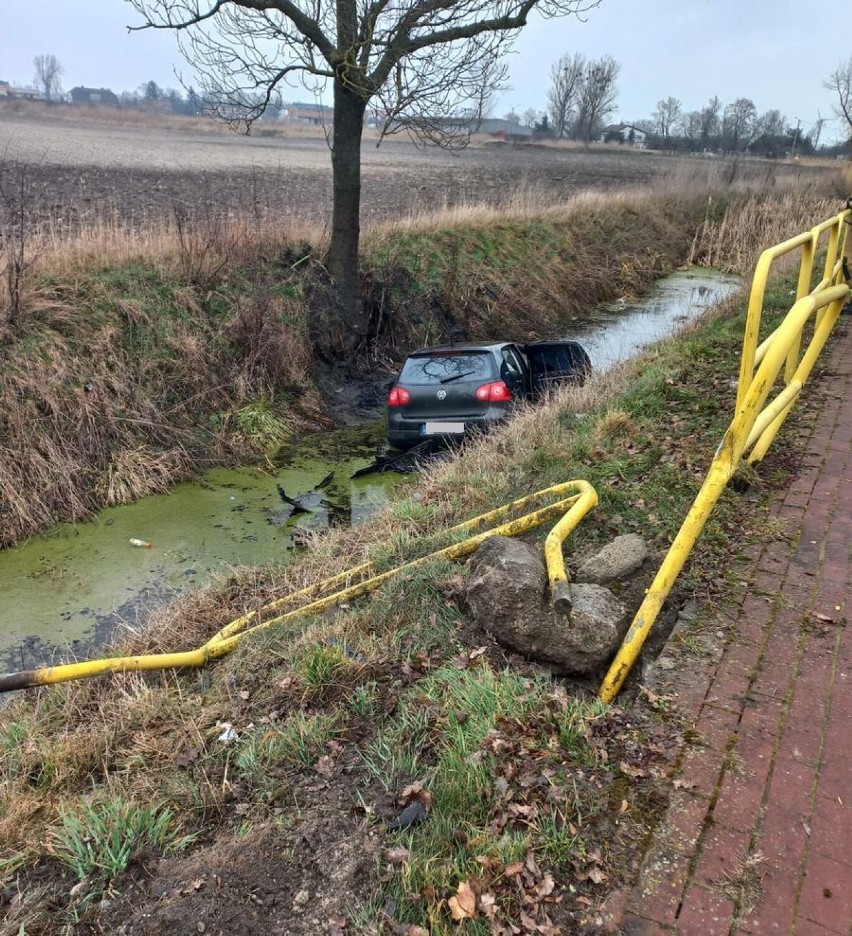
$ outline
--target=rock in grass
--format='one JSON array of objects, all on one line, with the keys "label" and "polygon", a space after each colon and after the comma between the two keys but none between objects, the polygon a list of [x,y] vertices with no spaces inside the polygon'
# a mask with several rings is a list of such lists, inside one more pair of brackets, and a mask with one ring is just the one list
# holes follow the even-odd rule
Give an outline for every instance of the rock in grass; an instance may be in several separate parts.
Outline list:
[{"label": "rock in grass", "polygon": [[419,800],[415,800],[405,808],[399,816],[388,822],[387,827],[388,831],[396,831],[420,824],[428,818],[428,812]]},{"label": "rock in grass", "polygon": [[579,582],[586,582],[602,585],[612,581],[620,581],[637,571],[642,565],[649,554],[648,546],[642,537],[634,532],[617,537],[584,563],[577,572],[575,579]]},{"label": "rock in grass", "polygon": [[467,589],[467,598],[477,624],[490,633],[503,645],[542,663],[554,673],[582,675],[597,671],[609,660],[619,645],[628,624],[627,610],[609,590],[597,585],[572,585],[571,591],[574,608],[570,617],[556,613],[550,606],[547,575],[543,558],[535,547],[515,539],[492,537],[481,546],[471,560],[473,573]]}]

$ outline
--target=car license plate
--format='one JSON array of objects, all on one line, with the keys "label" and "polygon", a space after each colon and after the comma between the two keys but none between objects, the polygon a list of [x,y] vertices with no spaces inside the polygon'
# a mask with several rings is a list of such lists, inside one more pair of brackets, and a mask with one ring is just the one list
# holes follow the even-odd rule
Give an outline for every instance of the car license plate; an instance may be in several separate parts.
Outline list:
[{"label": "car license plate", "polygon": [[421,435],[446,434],[457,434],[464,433],[465,429],[465,422],[460,422],[428,421],[421,426]]}]

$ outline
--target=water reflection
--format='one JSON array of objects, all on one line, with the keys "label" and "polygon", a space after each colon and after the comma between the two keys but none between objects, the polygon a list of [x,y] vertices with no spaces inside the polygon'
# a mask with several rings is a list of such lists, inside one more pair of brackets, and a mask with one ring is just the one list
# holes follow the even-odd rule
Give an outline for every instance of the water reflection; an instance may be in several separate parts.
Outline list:
[{"label": "water reflection", "polygon": [[583,316],[567,337],[579,340],[587,350],[596,370],[602,370],[617,362],[628,358],[641,348],[670,335],[676,327],[725,298],[739,287],[739,280],[735,277],[708,270],[690,270],[676,273],[657,283],[649,295],[634,303],[619,301],[598,306],[591,314]]}]

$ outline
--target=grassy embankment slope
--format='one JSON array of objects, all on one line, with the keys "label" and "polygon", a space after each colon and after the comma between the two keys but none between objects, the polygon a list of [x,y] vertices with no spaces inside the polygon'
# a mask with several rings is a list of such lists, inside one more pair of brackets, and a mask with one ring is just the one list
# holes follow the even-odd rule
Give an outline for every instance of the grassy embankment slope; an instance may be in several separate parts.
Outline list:
[{"label": "grassy embankment slope", "polygon": [[[301,427],[323,425],[323,406],[313,386],[314,344],[310,296],[317,247],[268,231],[254,231],[235,225],[166,233],[134,243],[109,238],[61,251],[31,243],[24,258],[33,261],[0,317],[0,546],[9,546],[58,520],[81,520],[100,508],[159,491],[206,465],[263,456]],[[700,197],[626,196],[580,199],[554,210],[474,211],[373,232],[364,244],[365,296],[374,312],[375,335],[361,369],[386,372],[411,345],[454,337],[544,337],[600,299],[641,291],[654,278],[683,262],[707,206]]]},{"label": "grassy embankment slope", "polygon": [[[628,711],[602,709],[585,695],[506,658],[467,620],[463,599],[466,568],[435,563],[338,612],[265,633],[209,672],[115,677],[46,690],[15,703],[0,718],[0,874],[8,890],[4,911],[9,932],[60,932],[67,921],[82,920],[110,931],[128,920],[165,921],[169,912],[217,927],[227,907],[192,896],[214,881],[187,882],[166,900],[153,896],[153,881],[207,867],[244,882],[252,875],[239,863],[248,842],[259,879],[265,865],[282,866],[275,911],[247,903],[229,925],[248,933],[259,912],[287,922],[291,933],[323,932],[329,916],[346,918],[349,932],[374,931],[380,920],[449,933],[454,915],[471,906],[470,932],[501,932],[499,920],[519,920],[523,912],[546,932],[572,932],[594,918],[605,893],[625,880],[667,794],[681,730],[667,700],[649,699]],[[520,417],[423,478],[419,486],[362,529],[329,534],[304,559],[283,569],[244,570],[160,613],[147,631],[124,644],[131,652],[194,646],[241,611],[361,561],[367,555],[384,566],[439,542],[447,525],[569,477],[586,478],[598,488],[602,502],[569,543],[569,561],[617,533],[639,530],[661,549],[676,530],[729,417],[743,324],[741,300],[617,370]],[[679,587],[678,599],[697,594],[719,621],[717,601],[741,580],[735,559],[748,533],[745,516],[757,514],[772,485],[783,482],[792,451],[784,440],[750,491],[748,512],[737,493],[725,494]],[[400,795],[413,782],[423,785],[405,794],[430,800],[430,816],[423,825],[392,833],[384,823],[399,811]],[[310,854],[349,855],[359,854],[330,878],[311,864]],[[787,305],[788,286],[771,293],[767,325]],[[232,746],[215,741],[227,720],[240,737]],[[303,888],[311,895],[310,912],[292,910]],[[811,207],[810,223],[835,208]],[[639,212],[634,235],[650,226]]]}]

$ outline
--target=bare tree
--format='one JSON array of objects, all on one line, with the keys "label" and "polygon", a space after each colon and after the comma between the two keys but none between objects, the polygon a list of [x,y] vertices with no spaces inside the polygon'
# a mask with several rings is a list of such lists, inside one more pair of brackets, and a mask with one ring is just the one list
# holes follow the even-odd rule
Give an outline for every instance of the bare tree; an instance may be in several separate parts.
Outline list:
[{"label": "bare tree", "polygon": [[576,52],[573,56],[563,55],[551,68],[551,87],[548,93],[549,114],[553,132],[560,138],[568,135],[575,116],[586,69],[586,58],[581,54]]},{"label": "bare tree", "polygon": [[719,136],[721,127],[720,124],[720,117],[722,109],[722,105],[718,96],[714,96],[708,103],[699,113],[700,119],[700,130],[699,137],[702,148],[705,149],[709,148],[713,139]]},{"label": "bare tree", "polygon": [[655,128],[661,137],[664,146],[668,148],[672,130],[680,119],[682,111],[681,101],[669,95],[666,99],[660,100],[652,116],[655,123]]},{"label": "bare tree", "polygon": [[834,108],[837,116],[846,122],[848,134],[852,135],[852,56],[846,62],[840,64],[824,83],[826,88],[832,91],[838,96]]},{"label": "bare tree", "polygon": [[525,127],[533,128],[538,124],[542,116],[540,112],[533,108],[528,108],[522,113],[520,124]]},{"label": "bare tree", "polygon": [[575,134],[577,138],[588,142],[598,133],[604,120],[614,111],[617,97],[617,87],[616,82],[620,68],[617,62],[608,54],[599,59],[588,61],[579,98]]},{"label": "bare tree", "polygon": [[[326,259],[340,316],[349,333],[345,345],[351,349],[366,337],[369,321],[362,304],[358,264],[362,133],[367,104],[372,101],[384,134],[407,128],[426,140],[443,141],[468,137],[483,109],[483,102],[506,77],[502,55],[533,12],[548,16],[578,14],[597,6],[601,0],[335,0],[326,4],[315,0],[128,0],[144,19],[142,27],[175,30],[183,54],[194,67],[207,103],[224,118],[247,129],[263,112],[281,85],[298,83],[315,91],[332,84],[334,114],[331,135],[333,206],[330,242]],[[467,121],[457,119],[465,109]]]},{"label": "bare tree", "polygon": [[746,147],[753,136],[757,115],[756,107],[750,99],[740,98],[725,107],[722,125],[722,129],[725,145],[731,152],[737,152]]},{"label": "bare tree", "polygon": [[694,151],[698,148],[701,138],[702,123],[700,111],[691,111],[681,116],[679,123],[679,131],[687,142],[690,151]]},{"label": "bare tree", "polygon": [[809,134],[814,150],[818,150],[821,136],[824,126],[827,121],[827,118],[823,118],[820,111],[818,109],[818,115],[813,127]]},{"label": "bare tree", "polygon": [[63,72],[63,67],[55,55],[51,54],[42,54],[34,56],[33,63],[35,71],[34,78],[35,86],[45,95],[45,100],[49,103],[61,93],[61,76]]},{"label": "bare tree", "polygon": [[785,135],[785,129],[787,125],[787,119],[778,109],[771,109],[758,117],[755,124],[754,134],[757,136],[765,135],[771,137],[779,137]]}]

